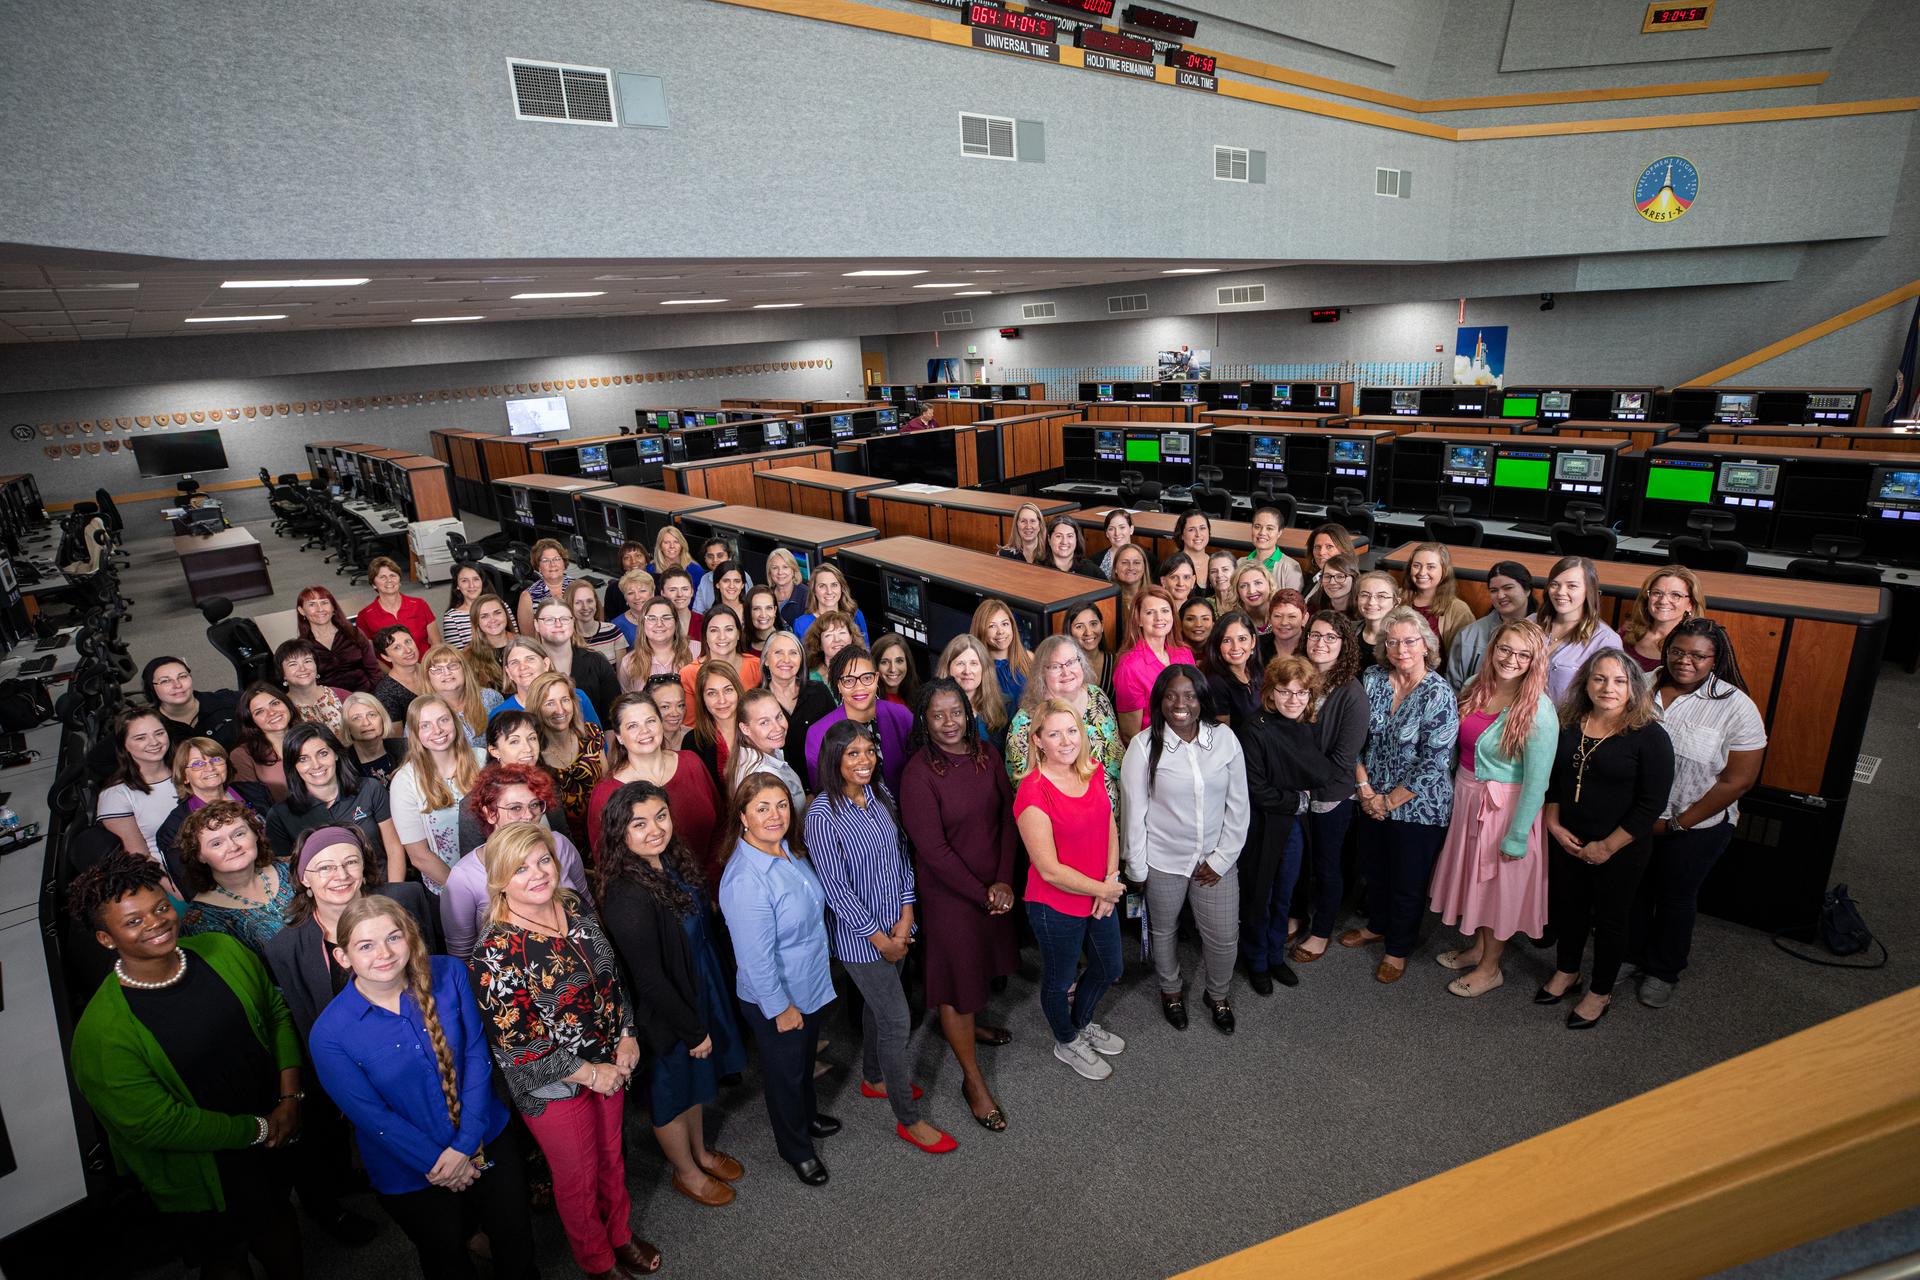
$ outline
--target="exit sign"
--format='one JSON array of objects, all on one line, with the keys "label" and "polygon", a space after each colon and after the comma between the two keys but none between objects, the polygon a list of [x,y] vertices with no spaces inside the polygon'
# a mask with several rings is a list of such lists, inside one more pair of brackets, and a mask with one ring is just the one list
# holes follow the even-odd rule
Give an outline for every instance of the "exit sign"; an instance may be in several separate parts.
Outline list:
[{"label": "exit sign", "polygon": [[1682,5],[1651,3],[1646,10],[1642,28],[1643,33],[1706,29],[1710,25],[1715,0],[1705,0],[1701,4]]},{"label": "exit sign", "polygon": [[999,336],[1004,339],[1018,339],[1020,336],[1020,329],[1016,327],[1012,328],[1001,328],[999,331]]}]

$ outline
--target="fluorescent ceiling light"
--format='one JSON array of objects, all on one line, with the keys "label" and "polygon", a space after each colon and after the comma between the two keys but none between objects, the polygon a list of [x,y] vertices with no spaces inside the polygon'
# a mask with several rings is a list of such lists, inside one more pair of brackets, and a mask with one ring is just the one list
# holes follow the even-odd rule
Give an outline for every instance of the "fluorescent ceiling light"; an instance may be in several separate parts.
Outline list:
[{"label": "fluorescent ceiling light", "polygon": [[866,269],[842,273],[843,277],[896,277],[928,274],[927,269]]},{"label": "fluorescent ceiling light", "polygon": [[140,288],[139,283],[106,283],[100,284],[65,285],[55,286],[62,292],[69,292],[95,290],[117,291],[136,290]]},{"label": "fluorescent ceiling light", "polygon": [[752,309],[782,309],[803,307],[806,304],[797,302],[788,302],[784,303],[764,304],[755,304]]},{"label": "fluorescent ceiling light", "polygon": [[918,289],[967,288],[974,282],[931,282],[916,284],[910,287]]},{"label": "fluorescent ceiling light", "polygon": [[184,323],[213,323],[267,321],[283,320],[288,317],[284,314],[263,314],[259,315],[192,317],[185,318]]},{"label": "fluorescent ceiling light", "polygon": [[952,296],[959,297],[984,296],[991,296],[992,291],[986,290],[971,290],[956,293]]},{"label": "fluorescent ceiling light", "polygon": [[222,282],[222,289],[269,288],[324,288],[357,286],[369,283],[370,277],[350,278],[317,278],[262,280],[238,280]]},{"label": "fluorescent ceiling light", "polygon": [[452,316],[424,317],[411,319],[411,323],[440,323],[470,321],[476,321],[484,319],[484,315],[456,315]]},{"label": "fluorescent ceiling light", "polygon": [[1164,270],[1160,273],[1174,275],[1218,273],[1221,269],[1215,268],[1178,268]]},{"label": "fluorescent ceiling light", "polygon": [[663,299],[660,305],[698,305],[714,303],[723,303],[730,300],[726,298],[710,297]]},{"label": "fluorescent ceiling light", "polygon": [[607,291],[562,291],[558,292],[531,292],[515,294],[510,297],[514,300],[559,299],[603,296]]}]

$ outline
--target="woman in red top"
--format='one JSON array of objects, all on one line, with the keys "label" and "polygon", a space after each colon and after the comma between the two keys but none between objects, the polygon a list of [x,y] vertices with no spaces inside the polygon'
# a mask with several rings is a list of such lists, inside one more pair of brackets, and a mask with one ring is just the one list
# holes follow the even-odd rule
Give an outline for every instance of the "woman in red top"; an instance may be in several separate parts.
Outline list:
[{"label": "woman in red top", "polygon": [[369,562],[369,579],[376,592],[375,599],[360,609],[355,619],[355,626],[370,640],[383,628],[392,625],[404,625],[413,636],[418,650],[423,653],[441,641],[440,626],[432,608],[425,600],[401,594],[402,576],[399,564],[390,557],[380,556]]},{"label": "woman in red top", "polygon": [[650,782],[664,789],[677,838],[695,855],[708,877],[708,891],[718,882],[718,866],[714,854],[715,833],[720,824],[720,797],[711,774],[692,753],[666,747],[667,732],[651,694],[631,691],[618,697],[609,709],[606,771],[589,795],[586,820],[589,845],[596,865],[603,838],[602,815],[613,794],[628,782]]},{"label": "woman in red top", "polygon": [[[1119,874],[1119,839],[1102,767],[1093,760],[1078,712],[1064,700],[1049,698],[1040,704],[1031,720],[1029,760],[1035,764],[1016,790],[1013,812],[1031,864],[1026,884],[1027,913],[1042,955],[1041,1004],[1054,1038],[1054,1056],[1086,1079],[1104,1080],[1113,1070],[1104,1059],[1124,1051],[1125,1042],[1092,1020],[1094,1008],[1122,973],[1121,943],[1116,907],[1125,890]],[[1076,975],[1083,949],[1091,953],[1088,968]]]}]

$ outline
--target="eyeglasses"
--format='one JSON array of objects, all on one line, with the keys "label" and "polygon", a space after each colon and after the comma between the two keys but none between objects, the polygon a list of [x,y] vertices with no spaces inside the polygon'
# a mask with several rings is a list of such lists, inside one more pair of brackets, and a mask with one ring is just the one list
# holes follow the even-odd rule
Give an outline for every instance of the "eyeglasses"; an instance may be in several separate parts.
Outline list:
[{"label": "eyeglasses", "polygon": [[1675,647],[1669,647],[1666,651],[1666,660],[1669,665],[1684,663],[1690,665],[1710,665],[1714,660],[1714,656],[1710,654],[1701,654]]},{"label": "eyeglasses", "polygon": [[224,769],[227,765],[226,760],[215,758],[196,761],[190,761],[186,767],[193,770],[201,770]]},{"label": "eyeglasses", "polygon": [[428,668],[430,674],[456,674],[462,669],[459,662],[445,660],[431,664]]},{"label": "eyeglasses", "polygon": [[874,671],[869,671],[864,673],[843,675],[838,682],[844,687],[859,687],[866,688],[875,686],[878,681],[878,673]]},{"label": "eyeglasses", "polygon": [[307,875],[323,880],[330,880],[342,874],[356,879],[363,874],[364,862],[356,856],[337,863],[313,863],[307,869]]},{"label": "eyeglasses", "polygon": [[1653,590],[1648,592],[1649,601],[1659,601],[1673,603],[1687,602],[1691,600],[1690,592],[1684,591]]},{"label": "eyeglasses", "polygon": [[547,810],[545,804],[537,799],[523,803],[509,803],[500,805],[496,811],[504,818],[523,819],[529,820],[543,816]]},{"label": "eyeglasses", "polygon": [[1071,660],[1048,663],[1044,669],[1046,673],[1058,675],[1081,669],[1081,662]]},{"label": "eyeglasses", "polygon": [[1303,688],[1296,689],[1292,688],[1283,688],[1274,691],[1275,700],[1290,702],[1307,700],[1311,695],[1311,691]]},{"label": "eyeglasses", "polygon": [[1493,650],[1494,657],[1510,660],[1525,658],[1531,660],[1533,654],[1531,650],[1518,649],[1508,645],[1497,645]]},{"label": "eyeglasses", "polygon": [[1412,648],[1416,647],[1425,648],[1425,639],[1416,635],[1415,637],[1390,637],[1385,640],[1386,647],[1390,649]]},{"label": "eyeglasses", "polygon": [[1306,639],[1309,644],[1319,643],[1324,644],[1338,643],[1340,638],[1337,633],[1324,630],[1308,631]]}]

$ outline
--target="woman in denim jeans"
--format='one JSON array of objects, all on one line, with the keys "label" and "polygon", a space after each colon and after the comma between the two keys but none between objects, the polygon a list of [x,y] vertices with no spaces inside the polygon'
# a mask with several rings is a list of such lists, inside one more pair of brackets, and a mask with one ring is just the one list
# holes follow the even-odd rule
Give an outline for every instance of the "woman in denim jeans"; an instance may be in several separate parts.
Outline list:
[{"label": "woman in denim jeans", "polygon": [[[1121,946],[1116,907],[1125,890],[1119,875],[1119,840],[1102,768],[1092,758],[1078,712],[1066,702],[1051,697],[1035,708],[1028,734],[1032,768],[1019,783],[1013,812],[1031,862],[1025,893],[1029,918],[1042,954],[1041,1004],[1055,1040],[1054,1056],[1087,1079],[1104,1080],[1113,1070],[1104,1059],[1124,1051],[1125,1042],[1092,1020],[1095,1006],[1121,974]],[[1091,951],[1089,967],[1075,978],[1083,948]]]}]

